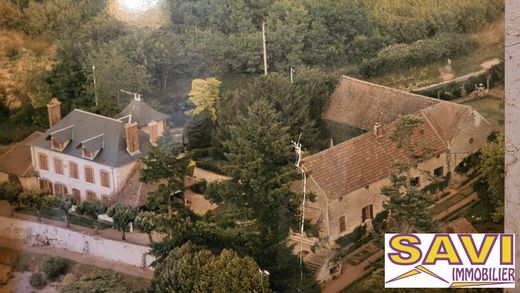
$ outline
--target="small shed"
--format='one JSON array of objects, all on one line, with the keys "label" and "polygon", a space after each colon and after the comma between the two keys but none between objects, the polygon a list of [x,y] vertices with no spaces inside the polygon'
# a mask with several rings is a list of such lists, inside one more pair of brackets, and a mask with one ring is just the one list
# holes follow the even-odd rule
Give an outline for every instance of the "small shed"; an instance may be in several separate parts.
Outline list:
[{"label": "small shed", "polygon": [[33,189],[38,189],[38,181],[32,164],[31,149],[27,143],[39,137],[42,133],[37,131],[33,133],[22,141],[16,144],[0,157],[0,182],[5,182],[7,181],[19,184],[24,188]]}]

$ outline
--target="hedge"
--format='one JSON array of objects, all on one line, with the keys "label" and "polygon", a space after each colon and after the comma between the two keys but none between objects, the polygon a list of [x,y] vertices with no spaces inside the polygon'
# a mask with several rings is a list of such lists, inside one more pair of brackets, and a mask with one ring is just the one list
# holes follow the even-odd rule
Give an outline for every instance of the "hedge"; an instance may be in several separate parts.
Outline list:
[{"label": "hedge", "polygon": [[483,85],[487,86],[488,76],[489,78],[489,87],[491,88],[496,85],[504,83],[504,63],[503,61],[498,64],[493,66],[488,70],[477,76],[472,77],[465,81],[450,83],[443,86],[425,90],[418,91],[414,91],[414,93],[444,100],[452,100],[463,96],[470,93],[475,89],[475,85],[482,83]]},{"label": "hedge", "polygon": [[376,57],[366,60],[361,64],[359,73],[364,77],[367,78],[402,69],[406,69],[431,63],[437,61],[462,55],[476,48],[478,44],[472,37],[464,34],[444,33],[429,39],[422,39],[410,44],[401,43],[388,46],[379,52]]}]

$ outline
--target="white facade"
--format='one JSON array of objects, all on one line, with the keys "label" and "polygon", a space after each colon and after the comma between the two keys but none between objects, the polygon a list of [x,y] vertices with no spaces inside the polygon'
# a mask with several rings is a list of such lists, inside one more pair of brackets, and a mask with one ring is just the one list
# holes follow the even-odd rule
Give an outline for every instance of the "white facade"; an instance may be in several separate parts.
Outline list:
[{"label": "white facade", "polygon": [[[46,180],[52,183],[54,188],[55,184],[67,186],[67,193],[72,194],[74,189],[79,190],[82,201],[87,199],[87,192],[91,192],[95,193],[97,199],[105,199],[110,198],[111,194],[120,189],[135,163],[135,162],[116,168],[100,164],[87,159],[79,158],[58,152],[37,147],[31,146],[32,163],[36,172],[40,180]],[[85,167],[92,167],[94,176],[94,183],[86,182]],[[78,165],[78,179],[71,177],[70,164],[72,162]],[[47,155],[47,160],[48,170],[42,169],[39,160],[40,154]],[[101,171],[107,172],[108,176],[109,187],[102,186],[101,181]],[[57,173],[54,158],[61,159],[63,168],[63,174]],[[55,187],[51,192],[55,193]]]}]

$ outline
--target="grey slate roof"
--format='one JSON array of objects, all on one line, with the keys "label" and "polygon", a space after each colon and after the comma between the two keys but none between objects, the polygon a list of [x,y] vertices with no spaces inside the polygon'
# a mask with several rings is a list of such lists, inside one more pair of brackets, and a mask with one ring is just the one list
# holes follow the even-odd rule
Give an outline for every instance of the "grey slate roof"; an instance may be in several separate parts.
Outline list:
[{"label": "grey slate roof", "polygon": [[[61,153],[80,158],[82,158],[81,142],[85,142],[87,148],[94,148],[99,147],[100,143],[103,142],[103,147],[93,161],[105,165],[113,167],[118,167],[131,162],[147,154],[148,150],[149,136],[144,131],[139,131],[140,154],[132,156],[126,151],[126,143],[125,134],[122,121],[81,110],[75,109],[43,134],[37,138],[27,143],[30,145],[40,147],[48,150],[52,150],[49,135],[53,132],[69,126],[74,125],[74,138]],[[103,140],[94,138],[102,134]]]},{"label": "grey slate roof", "polygon": [[85,148],[86,151],[90,152],[94,152],[103,148],[104,146],[104,134],[101,134],[99,135],[81,142],[80,146],[84,148]]},{"label": "grey slate roof", "polygon": [[50,134],[51,135],[47,138],[50,139],[50,136],[54,137],[55,141],[61,144],[62,144],[72,139],[73,139],[74,133],[74,125],[70,125],[62,129],[60,129]]},{"label": "grey slate roof", "polygon": [[169,118],[169,116],[160,112],[159,112],[152,108],[142,101],[134,99],[131,103],[124,108],[121,112],[114,117],[117,119],[132,114],[132,121],[138,121],[138,127],[146,126],[149,121],[153,120],[158,121],[165,120]]}]

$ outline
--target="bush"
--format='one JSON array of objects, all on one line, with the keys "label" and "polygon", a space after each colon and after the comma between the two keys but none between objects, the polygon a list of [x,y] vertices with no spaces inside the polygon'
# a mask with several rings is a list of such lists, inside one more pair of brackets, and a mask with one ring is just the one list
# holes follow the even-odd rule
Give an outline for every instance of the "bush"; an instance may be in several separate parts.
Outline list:
[{"label": "bush", "polygon": [[360,69],[360,74],[367,78],[390,72],[422,65],[448,58],[453,58],[468,52],[476,47],[477,43],[471,36],[459,34],[440,34],[432,38],[419,40],[411,44],[400,43],[389,46],[380,51],[377,56],[362,63]]},{"label": "bush", "polygon": [[44,275],[40,272],[34,272],[30,278],[30,284],[33,288],[37,289],[41,289],[45,287],[47,283],[47,281]]},{"label": "bush", "polygon": [[224,168],[216,160],[209,158],[204,158],[196,162],[197,166],[198,167],[202,169],[220,174],[224,175],[226,174]]},{"label": "bush", "polygon": [[19,53],[20,53],[18,48],[14,47],[10,46],[12,47],[8,47],[6,51],[6,56],[10,61],[14,61],[15,60],[19,57]]},{"label": "bush", "polygon": [[104,270],[95,270],[84,275],[67,285],[63,285],[61,292],[66,293],[108,292],[115,293],[126,293],[139,292],[132,286],[136,286],[131,284],[120,274],[112,271]]},{"label": "bush", "polygon": [[45,259],[43,263],[42,264],[42,269],[45,273],[48,279],[53,280],[54,280],[61,275],[66,273],[68,269],[68,264],[64,259],[56,257],[50,257],[46,259]]},{"label": "bush", "polygon": [[347,246],[351,244],[354,244],[360,240],[365,236],[367,230],[365,225],[362,225],[358,226],[350,233],[337,239],[336,242],[339,245],[343,247]]},{"label": "bush", "polygon": [[191,189],[195,192],[200,194],[204,194],[207,188],[207,181],[205,180],[203,180],[198,183],[191,186]]}]

